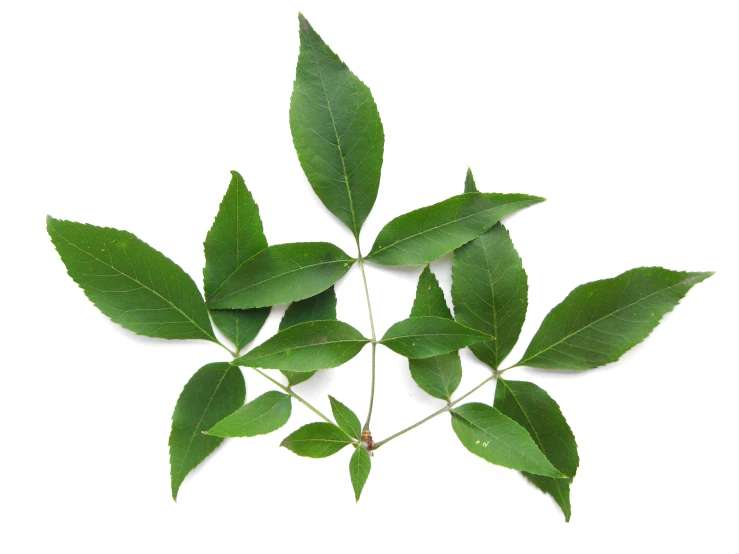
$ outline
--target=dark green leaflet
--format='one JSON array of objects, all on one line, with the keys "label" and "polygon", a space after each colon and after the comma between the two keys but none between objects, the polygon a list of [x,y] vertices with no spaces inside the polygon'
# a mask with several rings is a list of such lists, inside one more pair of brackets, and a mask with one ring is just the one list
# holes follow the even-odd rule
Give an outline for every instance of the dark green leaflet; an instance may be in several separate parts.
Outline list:
[{"label": "dark green leaflet", "polygon": [[452,409],[452,426],[459,439],[467,449],[491,463],[514,469],[552,477],[563,477],[564,475],[555,468],[541,451],[526,430],[520,425],[491,406],[479,403],[469,403]]},{"label": "dark green leaflet", "polygon": [[570,478],[559,479],[523,473],[529,480],[544,492],[550,493],[560,506],[568,522],[571,514],[569,495],[569,486],[577,471],[579,460],[575,438],[558,405],[544,390],[532,383],[521,381],[508,381],[498,377],[495,395],[494,407],[524,427],[553,466]]},{"label": "dark green leaflet", "polygon": [[336,367],[351,359],[370,341],[362,336],[355,328],[343,322],[337,321],[318,321],[302,323],[288,328],[278,333],[234,362],[239,365],[272,369],[281,369],[299,372],[305,372]]},{"label": "dark green leaflet", "polygon": [[324,42],[304,17],[300,14],[300,51],[290,109],[290,124],[294,144],[301,164],[310,184],[325,206],[348,227],[356,237],[373,206],[378,193],[384,146],[384,133],[378,110],[368,87],[360,81]]},{"label": "dark green leaflet", "polygon": [[505,216],[524,208],[545,200],[538,197],[520,194],[465,193],[426,207],[399,216],[387,224],[380,232],[367,259],[379,264],[390,265],[420,265],[430,262],[470,241],[486,231]]},{"label": "dark green leaflet", "polygon": [[464,190],[465,193],[478,192],[474,178],[472,172],[470,168],[467,169]]},{"label": "dark green leaflet", "polygon": [[286,424],[290,417],[292,405],[290,396],[278,391],[269,391],[241,407],[217,423],[207,431],[208,435],[223,437],[248,437],[270,433]]},{"label": "dark green leaflet", "polygon": [[331,456],[352,442],[345,432],[335,425],[323,422],[317,422],[308,424],[300,428],[291,434],[282,441],[281,446],[285,447],[300,456],[315,458],[321,458]]},{"label": "dark green leaflet", "polygon": [[96,307],[116,323],[138,334],[164,339],[199,339],[216,341],[203,299],[194,282],[178,265],[129,232],[47,217],[47,230],[70,276],[83,290]]},{"label": "dark green leaflet", "polygon": [[[462,373],[461,361],[458,352],[449,353],[422,359],[409,359],[409,366],[412,377],[422,390],[435,397],[445,400],[449,400],[461,381]],[[446,303],[443,292],[435,276],[427,265],[419,278],[415,300],[411,313],[411,318],[428,316],[452,319],[452,315]]]},{"label": "dark green leaflet", "polygon": [[457,321],[463,324],[494,336],[495,340],[474,344],[470,348],[477,358],[496,369],[510,352],[517,341],[526,316],[528,281],[519,256],[504,225],[498,223],[485,233],[455,251],[452,278],[452,297]]},{"label": "dark green leaflet", "polygon": [[314,296],[330,287],[348,271],[355,260],[333,244],[320,242],[313,243],[293,243],[270,246],[242,264],[207,301],[210,308],[243,309],[268,306],[301,300]]},{"label": "dark green leaflet", "polygon": [[222,442],[223,438],[205,435],[201,432],[206,430],[243,405],[245,397],[245,384],[240,368],[224,362],[207,364],[197,371],[185,386],[177,402],[172,418],[172,426],[169,442],[172,496],[176,500],[179,489],[186,475],[212,453]]},{"label": "dark green leaflet", "polygon": [[[279,328],[280,331],[297,324],[309,321],[332,320],[336,320],[336,307],[337,301],[333,285],[325,291],[307,299],[292,303],[288,307],[280,323]],[[297,372],[282,370],[281,372],[285,375],[291,387],[307,380],[315,374],[315,372]]]},{"label": "dark green leaflet", "polygon": [[339,427],[352,438],[359,440],[362,433],[361,424],[355,413],[342,403],[337,400],[333,397],[329,395],[333,415],[336,422]]},{"label": "dark green leaflet", "polygon": [[[232,170],[232,179],[204,244],[205,262],[204,273],[204,291],[207,298],[245,261],[268,247],[257,205],[239,173]],[[211,310],[211,316],[215,324],[239,351],[255,338],[267,319],[270,307],[247,310]]]},{"label": "dark green leaflet", "polygon": [[379,342],[394,351],[408,358],[426,358],[443,354],[454,351],[474,343],[490,339],[490,335],[468,328],[452,320],[439,317],[413,317],[396,323],[390,327]]},{"label": "dark green leaflet", "polygon": [[658,267],[644,267],[630,270],[616,277],[587,283],[576,288],[547,315],[518,365],[547,369],[582,370],[594,368],[615,361],[628,350],[646,338],[657,325],[664,314],[672,310],[691,287],[709,277],[712,273],[683,272],[673,271]]},{"label": "dark green leaflet", "polygon": [[349,467],[350,473],[350,477],[355,494],[356,501],[358,501],[371,469],[371,459],[369,454],[365,447],[360,443],[355,446],[355,450],[351,457]]}]

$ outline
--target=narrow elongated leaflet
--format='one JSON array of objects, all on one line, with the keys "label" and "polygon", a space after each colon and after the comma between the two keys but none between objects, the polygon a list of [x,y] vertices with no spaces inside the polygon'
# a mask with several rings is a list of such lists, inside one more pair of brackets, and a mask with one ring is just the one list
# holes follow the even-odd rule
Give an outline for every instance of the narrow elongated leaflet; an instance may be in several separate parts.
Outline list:
[{"label": "narrow elongated leaflet", "polygon": [[355,498],[358,503],[358,501],[371,469],[371,459],[369,453],[361,443],[355,446],[355,450],[351,457],[349,466],[351,482],[355,493]]},{"label": "narrow elongated leaflet", "polygon": [[[409,366],[412,377],[422,390],[437,398],[449,400],[461,381],[462,373],[461,361],[458,352],[454,351],[449,353],[422,359],[409,359]],[[446,303],[443,292],[435,276],[428,266],[422,272],[418,283],[415,301],[410,316],[415,317],[424,317],[428,316],[445,318],[451,320],[452,315]]]},{"label": "narrow elongated leaflet", "polygon": [[485,233],[455,251],[452,274],[452,296],[457,322],[493,335],[495,340],[478,343],[469,347],[476,357],[496,370],[516,343],[526,316],[528,284],[527,276],[507,230],[502,223],[498,223]]},{"label": "narrow elongated leaflet", "polygon": [[[207,299],[244,262],[268,247],[257,205],[239,173],[232,170],[232,178],[212,226],[207,235],[204,244],[205,262],[204,273],[204,291]],[[239,351],[254,339],[264,324],[270,312],[270,307],[247,310],[210,310],[211,316],[215,324],[234,345]]]},{"label": "narrow elongated leaflet", "polygon": [[169,443],[172,496],[176,500],[179,489],[186,475],[212,453],[222,442],[223,438],[205,435],[201,433],[243,405],[245,397],[245,384],[240,368],[225,362],[207,364],[197,371],[185,386],[177,402],[172,418],[172,425]]},{"label": "narrow elongated leaflet", "polygon": [[472,172],[468,167],[465,180],[464,192],[467,193],[474,192],[478,192],[474,178]]},{"label": "narrow elongated leaflet", "polygon": [[292,405],[290,396],[278,391],[269,391],[239,408],[206,431],[207,435],[222,437],[248,437],[270,433],[286,424],[290,417]]},{"label": "narrow elongated leaflet", "polygon": [[490,335],[469,328],[449,319],[437,317],[414,317],[396,323],[389,328],[380,342],[392,350],[408,358],[426,358],[451,352],[472,344],[486,340],[490,340]]},{"label": "narrow elongated leaflet", "polygon": [[[336,320],[336,307],[337,301],[333,285],[325,291],[307,299],[290,304],[284,314],[279,326],[280,331],[297,324],[309,321],[332,320]],[[282,370],[291,387],[307,380],[315,374],[315,372],[297,372]]]},{"label": "narrow elongated leaflet", "polygon": [[454,408],[452,412],[452,426],[459,439],[467,449],[491,463],[518,470],[551,477],[566,477],[552,465],[533,440],[526,429],[491,406],[479,403],[469,403]]},{"label": "narrow elongated leaflet", "polygon": [[395,218],[380,231],[370,252],[366,258],[376,263],[387,265],[420,265],[430,262],[470,241],[486,231],[505,216],[529,206],[543,201],[543,198],[521,194],[477,193],[458,195],[438,203],[405,214]]},{"label": "narrow elongated leaflet", "polygon": [[594,368],[615,361],[628,350],[646,338],[657,325],[664,314],[672,310],[691,287],[711,276],[711,272],[685,272],[673,271],[658,267],[643,267],[630,270],[616,277],[587,283],[576,288],[547,315],[518,365],[545,369],[582,370]]},{"label": "narrow elongated leaflet", "polygon": [[138,334],[164,339],[199,339],[216,341],[203,299],[194,282],[178,265],[134,235],[126,231],[56,219],[47,216],[47,230],[70,276],[83,290],[96,307],[117,324]]},{"label": "narrow elongated leaflet", "polygon": [[384,148],[384,131],[376,105],[369,89],[339,58],[323,41],[304,17],[300,14],[300,51],[290,109],[290,124],[294,145],[302,167],[313,189],[327,208],[346,225],[356,237],[374,204],[378,192]]},{"label": "narrow elongated leaflet", "polygon": [[352,441],[345,432],[335,425],[322,422],[316,422],[305,425],[291,434],[282,441],[281,446],[285,447],[300,456],[315,458],[321,458],[330,456],[339,451]]},{"label": "narrow elongated leaflet", "polygon": [[329,395],[333,415],[336,422],[339,427],[352,438],[359,440],[361,436],[361,425],[359,420],[355,413],[342,403],[337,400],[332,396]]},{"label": "narrow elongated leaflet", "polygon": [[498,377],[494,403],[495,408],[521,425],[527,430],[537,445],[554,467],[570,478],[558,479],[523,472],[525,476],[536,486],[546,493],[551,494],[562,510],[568,522],[571,514],[569,495],[569,487],[577,471],[579,460],[575,438],[558,405],[544,390],[532,383],[521,381],[508,381]]},{"label": "narrow elongated leaflet", "polygon": [[305,372],[336,367],[351,359],[370,341],[352,326],[340,321],[318,321],[298,324],[279,332],[234,362],[241,366],[288,370],[298,372]]},{"label": "narrow elongated leaflet", "polygon": [[333,244],[321,242],[313,243],[293,243],[270,246],[242,264],[213,294],[207,301],[210,308],[243,309],[261,307],[301,300],[308,298],[326,290],[344,275],[348,271],[355,260]]}]

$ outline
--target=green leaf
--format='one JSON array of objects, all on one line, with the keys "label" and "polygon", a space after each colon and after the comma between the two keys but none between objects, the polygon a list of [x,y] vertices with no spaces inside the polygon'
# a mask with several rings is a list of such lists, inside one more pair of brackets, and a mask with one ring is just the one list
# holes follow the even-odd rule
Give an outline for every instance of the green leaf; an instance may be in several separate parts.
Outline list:
[{"label": "green leaf", "polygon": [[461,247],[455,252],[452,275],[452,296],[456,320],[463,324],[494,336],[495,340],[474,344],[470,348],[478,359],[496,369],[512,349],[517,341],[526,316],[528,283],[522,262],[504,226],[499,222],[484,234]]},{"label": "green leaf", "polygon": [[464,190],[465,193],[478,192],[474,178],[470,168],[467,169]]},{"label": "green leaf", "polygon": [[546,493],[550,493],[560,506],[568,522],[570,517],[569,486],[578,469],[579,459],[575,438],[558,405],[545,391],[533,383],[521,381],[509,381],[498,377],[495,395],[494,407],[526,429],[537,445],[554,467],[564,474],[570,479],[556,479],[549,477],[537,476],[524,472],[525,476],[536,486]]},{"label": "green leaf", "polygon": [[545,369],[582,370],[594,368],[617,360],[628,350],[646,338],[657,325],[664,314],[670,312],[691,287],[711,276],[712,272],[677,272],[658,267],[644,267],[630,270],[616,277],[587,283],[576,288],[547,315],[518,365]]},{"label": "green leaf", "polygon": [[372,209],[378,193],[384,146],[384,133],[377,107],[368,87],[360,81],[324,42],[304,17],[300,14],[300,51],[290,109],[290,124],[295,148],[302,167],[313,189],[327,208],[358,236],[363,223]]},{"label": "green leaf", "polygon": [[281,446],[285,447],[300,456],[315,458],[321,458],[331,456],[352,442],[345,432],[335,425],[329,423],[319,422],[308,424],[300,428],[291,434],[282,441]]},{"label": "green leaf", "polygon": [[[336,320],[336,307],[337,301],[333,285],[325,291],[307,299],[292,303],[288,307],[280,323],[279,328],[280,331],[297,324],[309,321]],[[288,380],[289,386],[294,386],[307,380],[313,376],[316,372],[296,372],[284,370],[282,372]]]},{"label": "green leaf", "polygon": [[336,367],[351,359],[370,341],[354,328],[346,323],[338,321],[317,321],[298,324],[281,331],[233,362],[244,366],[305,372]]},{"label": "green leaf", "polygon": [[355,450],[351,457],[349,466],[351,482],[355,493],[355,498],[358,503],[358,501],[371,469],[371,459],[369,454],[365,447],[359,444],[355,448]]},{"label": "green leaf", "polygon": [[207,429],[243,405],[245,397],[245,386],[243,376],[239,368],[225,362],[206,364],[197,371],[185,386],[177,402],[172,418],[172,426],[169,442],[172,496],[176,500],[179,489],[186,475],[212,453],[222,442],[223,438],[203,435],[202,431]]},{"label": "green leaf", "polygon": [[387,224],[380,232],[367,259],[379,264],[388,265],[420,265],[430,262],[470,241],[489,229],[503,217],[526,207],[543,201],[543,198],[519,194],[475,193],[466,193],[397,217]]},{"label": "green leaf", "polygon": [[[423,359],[409,359],[409,366],[412,377],[419,387],[433,397],[448,400],[459,385],[462,375],[462,367],[460,357],[456,351]],[[435,276],[428,266],[422,272],[418,283],[415,301],[411,313],[411,317],[424,317],[428,316],[452,319],[452,315],[446,303],[443,292]]]},{"label": "green leaf", "polygon": [[335,421],[341,429],[351,437],[358,440],[360,439],[362,430],[360,422],[355,413],[342,403],[337,400],[332,396],[329,395],[331,406]]},{"label": "green leaf", "polygon": [[355,260],[333,244],[320,242],[313,243],[293,243],[270,246],[242,264],[207,301],[210,308],[242,309],[262,307],[305,299],[324,291],[346,274]]},{"label": "green leaf", "polygon": [[447,353],[481,341],[490,339],[490,335],[469,328],[449,319],[437,317],[414,317],[396,323],[389,328],[380,342],[392,350],[408,358],[426,358]]},{"label": "green leaf", "polygon": [[138,334],[164,339],[201,339],[216,342],[204,302],[193,280],[175,263],[129,232],[47,217],[47,230],[71,277],[83,290],[96,307],[116,323]]},{"label": "green leaf", "polygon": [[452,426],[459,439],[467,449],[491,463],[518,470],[551,477],[565,477],[549,461],[533,440],[526,429],[491,406],[479,403],[469,403],[452,409]]},{"label": "green leaf", "polygon": [[270,433],[286,424],[290,417],[292,405],[290,396],[278,391],[270,391],[244,405],[228,416],[217,423],[206,432],[207,435],[222,437],[248,437]]},{"label": "green leaf", "polygon": [[[267,240],[264,234],[258,208],[241,175],[235,171],[231,171],[232,178],[213,224],[206,237],[204,248],[206,264],[204,270],[204,286],[206,298],[210,298],[211,294],[245,261],[267,248]],[[239,351],[254,339],[264,324],[270,312],[270,308],[259,308],[251,310],[211,310],[211,315],[215,324],[234,345]]]}]

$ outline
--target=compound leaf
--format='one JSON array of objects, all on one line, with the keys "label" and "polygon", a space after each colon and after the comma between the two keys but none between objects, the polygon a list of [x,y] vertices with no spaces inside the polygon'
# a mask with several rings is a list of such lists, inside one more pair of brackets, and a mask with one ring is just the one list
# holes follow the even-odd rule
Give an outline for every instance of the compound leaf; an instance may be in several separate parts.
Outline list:
[{"label": "compound leaf", "polygon": [[452,426],[459,439],[467,449],[491,463],[518,470],[546,476],[560,478],[565,476],[552,465],[533,440],[526,429],[493,407],[479,403],[469,403],[452,409]]},{"label": "compound leaf", "polygon": [[568,522],[571,512],[569,497],[569,486],[577,471],[579,460],[575,438],[558,405],[543,389],[530,382],[505,380],[498,377],[495,395],[494,407],[526,429],[537,445],[554,467],[570,478],[556,479],[524,472],[525,476],[536,486],[546,493],[550,493],[560,506]]},{"label": "compound leaf", "polygon": [[354,412],[333,397],[329,395],[333,415],[336,422],[341,429],[351,437],[358,440],[360,439],[362,430],[360,421]]},{"label": "compound leaf", "polygon": [[312,243],[291,243],[271,246],[240,265],[208,299],[208,304],[210,308],[241,309],[261,307],[301,300],[314,296],[330,287],[348,271],[355,260],[333,244],[321,242]]},{"label": "compound leaf", "polygon": [[345,432],[335,425],[323,422],[316,422],[305,425],[291,434],[282,441],[281,446],[285,447],[300,456],[315,458],[321,458],[331,456],[352,442]]},{"label": "compound leaf", "polygon": [[397,353],[408,358],[426,358],[448,353],[481,341],[490,340],[490,335],[471,329],[452,320],[439,317],[413,317],[396,323],[389,328],[380,342]]},{"label": "compound leaf", "polygon": [[441,202],[398,216],[386,225],[378,235],[367,259],[379,264],[388,265],[420,265],[430,262],[470,241],[489,229],[503,217],[526,207],[543,201],[543,198],[521,194],[480,193],[476,192],[455,196]]},{"label": "compound leaf", "polygon": [[658,267],[643,267],[630,270],[616,277],[587,283],[576,288],[547,315],[518,365],[545,369],[574,370],[586,370],[616,361],[628,350],[646,338],[658,324],[664,314],[670,312],[691,287],[711,276],[712,272],[685,272],[673,271]]},{"label": "compound leaf", "polygon": [[[462,373],[462,366],[458,351],[422,359],[409,359],[409,366],[412,377],[420,388],[432,396],[445,400],[449,400],[461,381]],[[452,315],[446,303],[443,292],[435,276],[428,266],[422,272],[418,283],[415,301],[411,313],[411,318],[428,316],[452,319]]]},{"label": "compound leaf", "polygon": [[107,316],[116,323],[137,334],[166,339],[201,339],[216,342],[203,299],[194,282],[177,264],[129,232],[47,217],[47,230],[70,276],[83,290],[88,298]]},{"label": "compound leaf", "polygon": [[220,437],[248,437],[270,433],[286,424],[290,417],[292,405],[290,396],[278,391],[269,391],[237,409],[237,410],[211,427],[205,434]]},{"label": "compound leaf", "polygon": [[371,459],[369,453],[361,443],[356,445],[355,450],[351,457],[349,466],[351,482],[355,493],[355,498],[358,503],[358,501],[371,469]]},{"label": "compound leaf", "polygon": [[384,133],[378,110],[370,91],[323,41],[304,17],[300,14],[300,51],[290,109],[290,124],[295,148],[302,167],[313,189],[327,208],[348,227],[356,237],[373,206],[378,192],[384,148]]},{"label": "compound leaf", "polygon": [[494,336],[495,340],[478,343],[469,347],[476,357],[496,370],[502,361],[510,352],[517,341],[526,316],[528,281],[519,256],[505,227],[499,222],[485,233],[455,251],[452,276],[452,297],[457,321],[463,324]]},{"label": "compound leaf", "polygon": [[179,489],[186,475],[212,453],[222,442],[223,438],[205,435],[201,432],[208,429],[238,408],[243,405],[245,397],[245,384],[240,368],[225,362],[206,364],[197,371],[185,386],[177,402],[172,418],[172,426],[169,442],[172,496],[176,500]]},{"label": "compound leaf", "polygon": [[[207,298],[245,261],[268,247],[257,205],[247,188],[241,175],[235,171],[231,171],[232,179],[221,203],[213,224],[206,237],[204,245],[205,260],[204,275],[204,291]],[[254,339],[264,324],[270,312],[270,308],[258,308],[250,310],[211,310],[211,316],[215,324],[234,345],[239,351]]]},{"label": "compound leaf", "polygon": [[243,366],[306,372],[336,367],[351,359],[370,341],[349,324],[339,321],[317,321],[298,324],[279,332],[246,354],[237,359],[233,362]]}]

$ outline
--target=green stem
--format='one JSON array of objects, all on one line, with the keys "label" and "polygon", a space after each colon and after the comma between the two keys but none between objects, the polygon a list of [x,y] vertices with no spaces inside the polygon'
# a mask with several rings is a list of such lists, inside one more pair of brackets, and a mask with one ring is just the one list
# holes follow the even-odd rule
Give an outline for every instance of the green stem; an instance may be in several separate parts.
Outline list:
[{"label": "green stem", "polygon": [[358,239],[357,237],[358,261],[362,276],[369,316],[371,331],[371,347],[372,351],[371,366],[371,383],[369,407],[366,421],[363,428],[365,430],[369,430],[373,407],[375,391],[376,373],[376,347],[377,343],[370,297],[364,265],[364,261]]},{"label": "green stem", "polygon": [[333,422],[308,402],[292,390],[259,369],[252,367],[252,369],[280,388],[286,393],[300,402],[325,421],[329,423],[334,424]]},{"label": "green stem", "polygon": [[491,375],[475,387],[454,401],[449,403],[444,407],[416,423],[396,433],[385,439],[375,443],[374,450],[378,449],[382,445],[410,431],[426,422],[443,413],[451,410],[452,407],[473,393],[492,380],[496,379],[496,375]]}]

